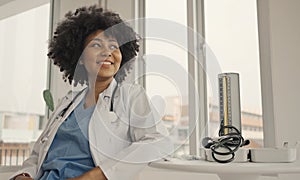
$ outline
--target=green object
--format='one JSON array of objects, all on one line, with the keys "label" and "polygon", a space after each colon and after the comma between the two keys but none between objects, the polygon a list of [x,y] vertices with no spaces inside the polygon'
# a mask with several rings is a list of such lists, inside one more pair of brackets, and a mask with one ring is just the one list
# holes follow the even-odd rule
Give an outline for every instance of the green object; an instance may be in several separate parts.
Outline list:
[{"label": "green object", "polygon": [[45,90],[43,92],[43,97],[46,104],[51,111],[55,110],[54,109],[54,104],[52,95],[49,89]]}]

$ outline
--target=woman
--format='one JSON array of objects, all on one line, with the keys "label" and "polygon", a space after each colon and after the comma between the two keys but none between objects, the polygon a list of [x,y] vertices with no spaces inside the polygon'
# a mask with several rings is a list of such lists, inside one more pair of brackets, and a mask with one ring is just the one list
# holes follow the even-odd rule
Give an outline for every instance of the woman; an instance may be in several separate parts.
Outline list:
[{"label": "woman", "polygon": [[66,19],[59,24],[50,43],[48,56],[64,73],[64,79],[75,86],[79,84],[88,86],[84,90],[77,92],[70,92],[58,105],[49,120],[45,129],[35,144],[31,156],[24,162],[20,171],[16,172],[12,179],[100,179],[132,179],[141,167],[139,163],[144,164],[167,154],[171,149],[165,134],[165,129],[157,122],[160,118],[148,100],[144,91],[140,86],[123,83],[130,66],[124,65],[137,55],[139,46],[136,33],[114,12],[104,10],[95,6],[78,8],[74,13],[70,12],[65,15]]}]

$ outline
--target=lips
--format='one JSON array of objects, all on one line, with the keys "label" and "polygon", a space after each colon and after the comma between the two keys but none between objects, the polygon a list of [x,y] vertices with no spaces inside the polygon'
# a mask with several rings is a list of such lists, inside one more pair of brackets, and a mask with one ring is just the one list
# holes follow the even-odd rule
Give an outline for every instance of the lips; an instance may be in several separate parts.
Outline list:
[{"label": "lips", "polygon": [[100,65],[102,64],[103,65],[111,65],[112,63],[111,62],[99,61],[100,62],[95,62]]},{"label": "lips", "polygon": [[108,60],[103,60],[105,61],[101,60],[103,61],[96,61],[96,64],[101,65],[109,65],[114,64],[112,61]]}]

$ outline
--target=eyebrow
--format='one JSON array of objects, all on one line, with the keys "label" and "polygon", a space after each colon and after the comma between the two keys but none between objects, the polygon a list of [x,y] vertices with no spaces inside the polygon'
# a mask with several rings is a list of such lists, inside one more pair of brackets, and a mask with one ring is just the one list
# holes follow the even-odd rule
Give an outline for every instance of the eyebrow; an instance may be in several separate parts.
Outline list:
[{"label": "eyebrow", "polygon": [[[94,38],[90,41],[96,41],[103,42],[103,39],[98,38]],[[108,42],[118,42],[114,39],[108,39]]]}]

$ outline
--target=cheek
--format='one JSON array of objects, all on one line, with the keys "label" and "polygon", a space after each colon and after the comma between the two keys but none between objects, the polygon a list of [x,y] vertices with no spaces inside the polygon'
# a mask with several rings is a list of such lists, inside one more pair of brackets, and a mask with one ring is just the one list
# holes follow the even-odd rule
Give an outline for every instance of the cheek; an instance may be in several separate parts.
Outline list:
[{"label": "cheek", "polygon": [[118,58],[118,65],[117,63],[118,67],[117,67],[119,71],[121,64],[122,60],[122,56],[120,55]]},{"label": "cheek", "polygon": [[83,65],[88,73],[94,73],[98,71],[98,68],[96,64],[96,60],[95,56],[94,56],[90,53],[83,53],[82,56],[81,61]]},{"label": "cheek", "polygon": [[118,52],[113,54],[114,56],[115,61],[119,64],[121,64],[122,59],[122,55],[121,52]]},{"label": "cheek", "polygon": [[97,58],[97,54],[95,52],[86,50],[86,52],[85,50],[82,54],[82,59],[86,62],[92,61],[95,60],[96,56]]},{"label": "cheek", "polygon": [[94,52],[90,51],[84,51],[82,55],[82,62],[87,66],[89,66],[94,65],[94,64],[96,61],[97,56]]}]

